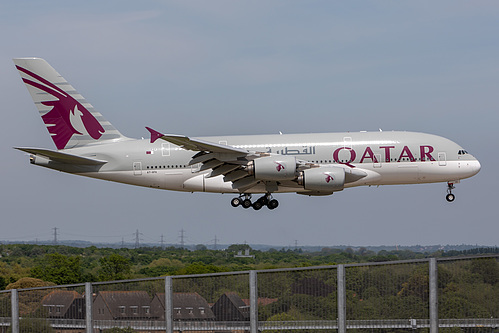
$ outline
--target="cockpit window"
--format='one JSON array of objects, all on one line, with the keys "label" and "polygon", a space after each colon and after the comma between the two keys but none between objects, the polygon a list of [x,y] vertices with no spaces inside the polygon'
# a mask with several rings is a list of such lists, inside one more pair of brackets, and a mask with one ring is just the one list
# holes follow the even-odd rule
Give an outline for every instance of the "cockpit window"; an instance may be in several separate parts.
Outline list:
[{"label": "cockpit window", "polygon": [[460,150],[458,151],[458,155],[464,155],[469,153],[467,151],[462,149],[463,150]]}]

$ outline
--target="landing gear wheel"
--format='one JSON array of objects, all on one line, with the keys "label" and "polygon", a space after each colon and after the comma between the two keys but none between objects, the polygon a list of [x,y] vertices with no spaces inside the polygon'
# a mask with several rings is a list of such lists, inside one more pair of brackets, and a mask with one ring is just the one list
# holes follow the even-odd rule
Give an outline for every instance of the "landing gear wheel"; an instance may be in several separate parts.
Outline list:
[{"label": "landing gear wheel", "polygon": [[261,209],[263,205],[261,201],[259,200],[255,201],[252,205],[253,209],[255,210],[259,210]]},{"label": "landing gear wheel", "polygon": [[246,209],[251,207],[252,205],[251,201],[250,199],[246,199],[242,201],[242,207]]},{"label": "landing gear wheel", "polygon": [[233,198],[231,201],[231,205],[234,207],[238,207],[240,204],[241,206],[242,200],[239,198]]},{"label": "landing gear wheel", "polygon": [[275,199],[273,199],[268,202],[267,207],[271,210],[272,210],[278,207],[279,204],[277,200]]},{"label": "landing gear wheel", "polygon": [[455,187],[453,183],[448,182],[447,185],[448,185],[447,190],[446,200],[449,202],[453,202],[455,199],[455,195],[452,194],[452,191]]},{"label": "landing gear wheel", "polygon": [[269,201],[268,197],[266,196],[264,196],[258,199],[258,201],[260,201],[263,206],[267,205]]}]

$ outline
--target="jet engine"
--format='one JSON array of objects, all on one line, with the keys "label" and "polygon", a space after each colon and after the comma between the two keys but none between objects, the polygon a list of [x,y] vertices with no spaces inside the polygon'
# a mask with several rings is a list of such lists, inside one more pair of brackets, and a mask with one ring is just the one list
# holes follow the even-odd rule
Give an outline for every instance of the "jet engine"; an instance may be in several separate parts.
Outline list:
[{"label": "jet engine", "polygon": [[343,168],[335,167],[321,167],[315,168],[307,169],[301,172],[298,178],[298,184],[304,186],[304,189],[314,191],[331,193],[337,191],[341,191],[344,189],[345,179],[345,172]]},{"label": "jet engine", "polygon": [[250,174],[255,176],[255,179],[262,180],[278,181],[279,180],[292,180],[296,179],[296,158],[292,156],[284,156],[270,156],[258,158],[252,161],[248,164],[247,169]]}]

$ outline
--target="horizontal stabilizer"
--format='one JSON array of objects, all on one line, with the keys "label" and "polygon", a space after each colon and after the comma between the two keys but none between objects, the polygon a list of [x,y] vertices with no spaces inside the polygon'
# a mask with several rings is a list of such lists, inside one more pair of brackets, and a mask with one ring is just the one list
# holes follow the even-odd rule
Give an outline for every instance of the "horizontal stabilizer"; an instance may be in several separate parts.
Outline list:
[{"label": "horizontal stabilizer", "polygon": [[80,156],[47,149],[39,148],[33,148],[15,147],[15,149],[31,154],[41,156],[54,161],[67,164],[90,165],[101,165],[107,163],[107,161],[89,158]]}]

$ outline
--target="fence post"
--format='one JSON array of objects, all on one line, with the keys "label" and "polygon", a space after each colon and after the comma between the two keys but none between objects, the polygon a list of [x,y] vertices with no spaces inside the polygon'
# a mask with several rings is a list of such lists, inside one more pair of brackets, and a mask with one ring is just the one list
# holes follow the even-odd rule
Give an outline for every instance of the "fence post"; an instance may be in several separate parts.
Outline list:
[{"label": "fence post", "polygon": [[345,272],[345,268],[343,264],[339,264],[337,268],[337,293],[338,301],[337,299],[338,313],[338,333],[346,333],[346,293]]},{"label": "fence post", "polygon": [[165,317],[166,333],[173,333],[173,296],[172,277],[170,276],[166,276],[165,281]]},{"label": "fence post", "polygon": [[250,294],[250,333],[258,333],[258,302],[257,279],[257,272],[253,270],[249,272]]},{"label": "fence post", "polygon": [[86,333],[93,333],[93,317],[92,319],[93,312],[92,308],[93,302],[93,292],[92,285],[90,282],[86,282],[85,285],[85,305],[86,313],[85,311],[86,327]]},{"label": "fence post", "polygon": [[19,333],[19,305],[18,290],[16,289],[12,289],[11,294],[11,323],[12,333]]},{"label": "fence post", "polygon": [[438,309],[438,269],[437,262],[436,258],[430,258],[429,265],[429,301],[430,323],[430,333],[438,333],[439,326]]}]

